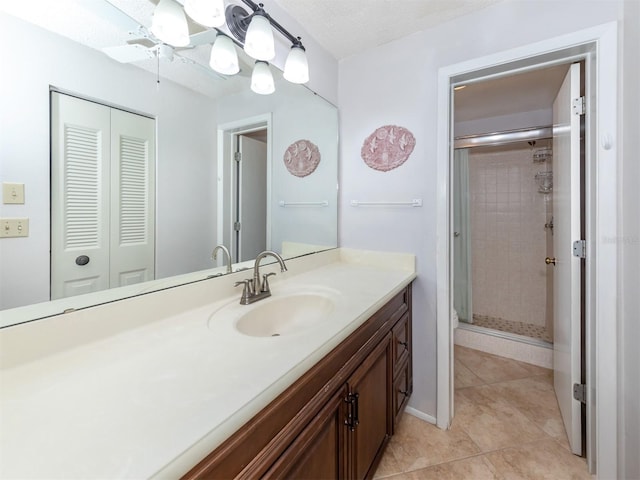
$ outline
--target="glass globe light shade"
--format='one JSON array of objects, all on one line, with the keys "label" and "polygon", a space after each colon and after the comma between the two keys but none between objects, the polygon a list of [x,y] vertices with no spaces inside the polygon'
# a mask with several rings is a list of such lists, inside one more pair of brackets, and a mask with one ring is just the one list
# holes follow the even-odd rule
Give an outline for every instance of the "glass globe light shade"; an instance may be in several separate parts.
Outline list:
[{"label": "glass globe light shade", "polygon": [[256,93],[266,95],[273,93],[275,90],[274,80],[268,63],[263,61],[256,61],[252,74],[251,81],[251,89]]},{"label": "glass globe light shade", "polygon": [[299,84],[303,84],[309,81],[309,71],[306,53],[303,47],[297,45],[293,45],[287,57],[284,68],[284,78],[290,82]]},{"label": "glass globe light shade", "polygon": [[189,45],[189,34],[187,21],[183,9],[178,3],[173,0],[160,0],[154,11],[152,20],[151,33],[163,42],[176,47],[186,46]]},{"label": "glass globe light shade", "polygon": [[269,61],[275,57],[275,48],[272,28],[267,17],[259,13],[255,13],[252,18],[246,33],[244,49],[248,55],[257,60]]},{"label": "glass globe light shade", "polygon": [[211,52],[210,61],[209,63],[212,69],[219,73],[226,75],[233,75],[239,73],[239,63],[237,53],[232,40],[227,36],[222,34],[218,34],[212,47]]}]

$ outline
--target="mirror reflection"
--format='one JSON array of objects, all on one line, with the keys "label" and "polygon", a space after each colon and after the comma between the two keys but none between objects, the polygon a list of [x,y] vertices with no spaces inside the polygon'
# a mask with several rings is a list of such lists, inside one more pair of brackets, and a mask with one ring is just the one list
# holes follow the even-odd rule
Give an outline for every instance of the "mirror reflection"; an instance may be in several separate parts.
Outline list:
[{"label": "mirror reflection", "polygon": [[[287,258],[337,246],[337,109],[305,87],[286,82],[277,68],[271,66],[277,90],[272,95],[258,95],[249,89],[249,59],[240,53],[241,73],[230,78],[211,71],[205,63],[212,45],[205,44],[182,51],[171,61],[160,56],[122,64],[102,52],[101,48],[125,42],[128,35],[136,35],[145,19],[130,18],[107,2],[65,0],[61,2],[17,2],[13,12],[0,12],[0,38],[15,46],[4,53],[1,118],[2,124],[0,180],[4,189],[24,185],[24,203],[0,204],[0,217],[28,220],[28,236],[0,239],[0,326],[1,326],[228,273],[226,254],[220,247],[214,260],[214,248],[219,245],[228,248],[234,271],[245,267],[261,250],[272,249]],[[100,167],[89,171],[83,162],[88,150],[99,151]],[[133,3],[150,15],[153,4],[145,1]],[[115,131],[128,142],[111,142]]]}]

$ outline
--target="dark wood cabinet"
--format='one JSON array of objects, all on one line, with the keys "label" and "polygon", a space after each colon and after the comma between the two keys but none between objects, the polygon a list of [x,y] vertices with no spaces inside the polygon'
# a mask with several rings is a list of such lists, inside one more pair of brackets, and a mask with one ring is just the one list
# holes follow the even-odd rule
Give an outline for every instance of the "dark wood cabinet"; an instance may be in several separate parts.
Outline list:
[{"label": "dark wood cabinet", "polygon": [[391,401],[389,387],[391,379],[390,370],[391,337],[389,334],[365,360],[348,381],[349,397],[352,401],[347,403],[350,408],[351,413],[347,412],[347,438],[349,443],[347,451],[350,465],[348,478],[363,479],[367,477],[370,470],[374,470],[381,456],[382,451],[392,433],[392,426],[390,413]]},{"label": "dark wood cabinet", "polygon": [[398,421],[400,416],[408,402],[410,396],[413,390],[412,363],[411,358],[412,346],[411,321],[410,312],[407,312],[396,324],[392,331],[393,338],[392,342],[393,360],[393,387],[392,400],[393,404],[394,428]]},{"label": "dark wood cabinet", "polygon": [[285,391],[183,477],[189,479],[269,478],[274,479],[371,479],[412,390],[411,345],[411,285],[409,285]]},{"label": "dark wood cabinet", "polygon": [[346,386],[337,392],[267,472],[264,478],[311,479],[332,479],[347,478],[346,461],[347,463],[345,414],[347,391]]}]

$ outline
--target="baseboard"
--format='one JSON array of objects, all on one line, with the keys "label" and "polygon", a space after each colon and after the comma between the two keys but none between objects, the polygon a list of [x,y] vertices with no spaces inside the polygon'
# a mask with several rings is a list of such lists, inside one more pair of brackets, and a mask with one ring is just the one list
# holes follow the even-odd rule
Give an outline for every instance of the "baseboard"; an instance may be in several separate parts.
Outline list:
[{"label": "baseboard", "polygon": [[427,422],[435,425],[436,423],[436,418],[432,416],[418,410],[414,408],[407,406],[404,411],[409,414]]}]

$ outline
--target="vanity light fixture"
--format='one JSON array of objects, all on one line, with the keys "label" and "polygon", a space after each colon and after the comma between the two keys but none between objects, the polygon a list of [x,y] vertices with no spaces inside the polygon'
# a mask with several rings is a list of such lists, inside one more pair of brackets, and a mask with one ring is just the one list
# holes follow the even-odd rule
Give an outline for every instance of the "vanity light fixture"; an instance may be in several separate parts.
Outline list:
[{"label": "vanity light fixture", "polygon": [[211,50],[210,63],[210,67],[217,72],[226,75],[233,75],[239,73],[239,63],[237,53],[232,40],[224,34],[218,33]]},{"label": "vanity light fixture", "polygon": [[[269,94],[275,90],[274,82],[268,62],[276,56],[273,29],[278,32],[291,42],[291,48],[286,60],[283,77],[290,82],[301,84],[309,81],[309,70],[306,52],[300,37],[295,37],[265,12],[263,3],[258,4],[250,0],[241,0],[250,10],[249,12],[239,5],[231,4],[224,8],[224,0],[184,0],[184,10],[177,0],[160,0],[154,11],[150,32],[162,42],[174,47],[189,46],[191,40],[187,20],[185,13],[196,22],[208,28],[215,29],[217,34],[211,50],[210,65],[213,70],[224,75],[233,75],[239,72],[239,63],[234,43],[243,48],[248,55],[257,60],[252,77],[252,90],[261,94]],[[225,21],[231,36],[227,36],[218,29],[224,25]]]},{"label": "vanity light fixture", "polygon": [[225,22],[224,4],[224,0],[186,0],[184,3],[184,10],[189,17],[198,23],[204,26],[213,28],[222,26]]},{"label": "vanity light fixture", "polygon": [[251,79],[251,89],[256,93],[263,95],[267,95],[273,93],[275,90],[275,86],[273,76],[269,67],[269,64],[265,61],[258,60],[255,63]]},{"label": "vanity light fixture", "polygon": [[175,0],[160,0],[154,11],[152,20],[151,33],[163,42],[172,46],[177,47],[187,46],[189,43],[189,34],[187,21],[182,7]]},{"label": "vanity light fixture", "polygon": [[305,50],[300,40],[299,36],[292,46],[285,63],[283,77],[292,83],[303,84],[309,81],[309,74],[308,63]]}]

